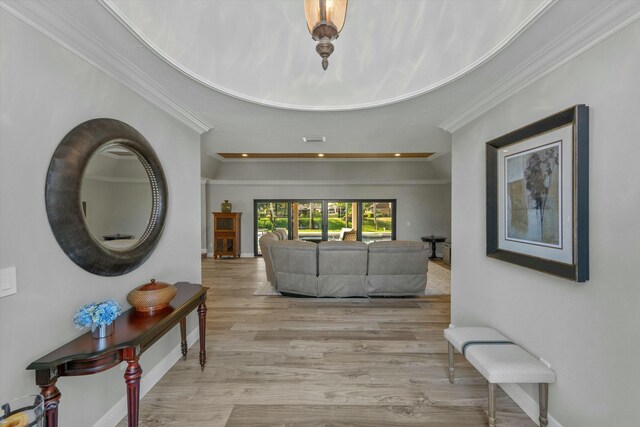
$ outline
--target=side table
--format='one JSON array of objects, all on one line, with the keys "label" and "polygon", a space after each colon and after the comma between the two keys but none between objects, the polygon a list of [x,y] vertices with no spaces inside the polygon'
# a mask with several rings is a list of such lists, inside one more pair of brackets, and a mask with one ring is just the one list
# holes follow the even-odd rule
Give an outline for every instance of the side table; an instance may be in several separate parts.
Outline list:
[{"label": "side table", "polygon": [[442,258],[436,256],[436,243],[440,242],[444,242],[446,241],[446,237],[432,235],[430,236],[425,236],[421,237],[421,241],[431,243],[431,248],[432,252],[429,258],[432,259],[440,259]]}]

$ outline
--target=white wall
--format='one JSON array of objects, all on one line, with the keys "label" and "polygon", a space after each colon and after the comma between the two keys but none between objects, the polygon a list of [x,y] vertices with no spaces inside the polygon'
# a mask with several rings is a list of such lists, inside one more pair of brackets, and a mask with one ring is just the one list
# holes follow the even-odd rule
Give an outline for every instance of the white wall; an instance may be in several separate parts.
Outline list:
[{"label": "white wall", "polygon": [[[220,204],[227,198],[233,205],[233,212],[243,212],[242,221],[241,252],[246,255],[254,252],[254,226],[253,199],[397,199],[397,239],[419,241],[422,235],[438,234],[450,237],[451,184],[431,185],[255,185],[221,184],[209,184],[210,200],[209,212],[220,211]],[[214,248],[210,246],[207,251],[212,252]]]},{"label": "white wall", "polygon": [[[4,11],[0,12],[0,268],[16,266],[18,293],[0,299],[0,401],[37,391],[34,372],[24,370],[28,364],[80,334],[73,326],[72,319],[76,309],[88,302],[114,298],[127,307],[126,295],[132,288],[153,278],[169,282],[184,281],[200,282],[199,240],[200,140],[198,135],[104,74]],[[93,275],[78,267],[60,249],[49,227],[44,202],[45,179],[51,157],[57,145],[66,133],[81,122],[98,117],[109,117],[127,122],[143,134],[154,148],[163,166],[168,181],[169,207],[164,233],[155,251],[145,264],[127,275],[112,278]],[[122,370],[116,368],[93,376],[61,378],[57,383],[62,393],[60,409],[60,425],[72,427],[90,427],[126,394]],[[179,343],[179,331],[174,329],[142,356],[141,364],[146,374]],[[193,331],[197,324],[191,316],[188,328]]]},{"label": "white wall", "polygon": [[[535,354],[549,361],[557,374],[557,383],[550,387],[550,414],[564,426],[631,426],[638,424],[640,393],[640,365],[637,360],[640,350],[640,292],[635,265],[639,253],[640,229],[637,225],[640,208],[640,168],[636,162],[640,157],[639,83],[640,67],[640,22],[636,22],[504,102],[453,135],[452,236],[454,242],[452,280],[452,322],[456,325],[487,325],[497,328]],[[590,280],[584,285],[485,257],[485,142],[501,135],[578,103],[590,105]],[[532,396],[537,399],[534,387],[523,387]]]}]

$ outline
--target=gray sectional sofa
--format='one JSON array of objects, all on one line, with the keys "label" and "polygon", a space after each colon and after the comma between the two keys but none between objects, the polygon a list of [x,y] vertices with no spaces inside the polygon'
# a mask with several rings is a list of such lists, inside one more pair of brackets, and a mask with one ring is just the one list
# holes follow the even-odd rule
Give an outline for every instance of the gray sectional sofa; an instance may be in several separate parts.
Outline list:
[{"label": "gray sectional sofa", "polygon": [[259,240],[265,264],[268,279],[279,292],[302,295],[326,297],[369,296],[397,296],[424,295],[427,277],[428,250],[423,243],[408,241],[393,241],[375,242],[368,245],[362,242],[329,241],[316,244],[312,242],[280,240],[276,237],[264,235]]}]

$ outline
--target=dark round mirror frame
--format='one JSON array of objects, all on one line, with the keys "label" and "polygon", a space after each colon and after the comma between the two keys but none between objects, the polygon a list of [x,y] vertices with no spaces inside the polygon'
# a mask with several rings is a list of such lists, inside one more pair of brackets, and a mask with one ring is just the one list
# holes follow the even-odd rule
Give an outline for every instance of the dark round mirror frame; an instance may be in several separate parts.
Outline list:
[{"label": "dark round mirror frame", "polygon": [[[125,123],[114,119],[99,118],[84,122],[72,129],[60,142],[53,155],[48,170],[45,189],[45,200],[48,219],[54,235],[60,246],[70,259],[84,269],[94,274],[104,276],[118,276],[128,273],[144,263],[154,250],[162,233],[167,213],[167,183],[159,160],[149,143],[137,130]],[[82,179],[86,168],[93,155],[102,147],[115,144],[128,149],[138,157],[147,172],[151,185],[153,206],[149,222],[145,231],[135,246],[122,250],[112,250],[103,245],[92,235],[85,222],[80,197]]]}]

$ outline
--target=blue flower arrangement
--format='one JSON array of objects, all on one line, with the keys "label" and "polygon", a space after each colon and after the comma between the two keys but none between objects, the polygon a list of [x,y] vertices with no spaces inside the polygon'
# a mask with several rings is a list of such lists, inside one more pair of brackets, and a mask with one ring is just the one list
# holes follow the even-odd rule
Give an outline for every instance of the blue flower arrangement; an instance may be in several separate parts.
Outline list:
[{"label": "blue flower arrangement", "polygon": [[114,320],[122,313],[122,307],[116,300],[108,300],[103,302],[87,304],[80,308],[76,313],[73,320],[77,330],[86,327],[92,327],[92,325],[111,325]]}]

